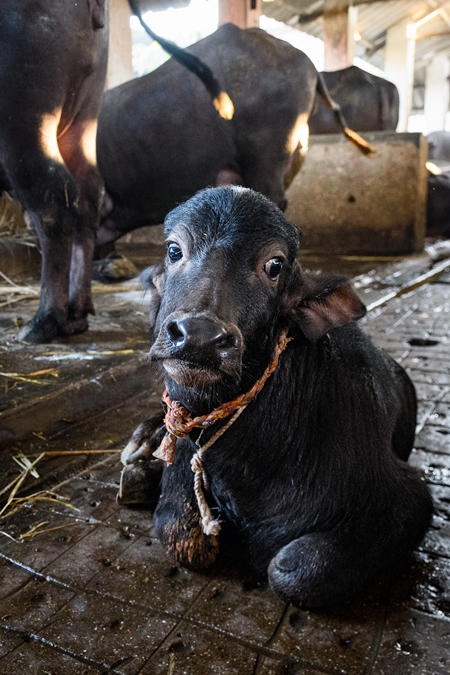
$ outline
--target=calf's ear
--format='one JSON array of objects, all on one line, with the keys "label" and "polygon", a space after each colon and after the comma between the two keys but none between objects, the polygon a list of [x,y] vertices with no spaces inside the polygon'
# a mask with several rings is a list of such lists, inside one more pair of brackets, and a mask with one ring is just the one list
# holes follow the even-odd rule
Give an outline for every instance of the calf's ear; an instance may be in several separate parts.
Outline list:
[{"label": "calf's ear", "polygon": [[164,263],[163,262],[150,267],[143,271],[140,276],[140,280],[143,287],[146,291],[150,293],[149,316],[150,325],[153,329],[159,309],[165,277],[165,270]]},{"label": "calf's ear", "polygon": [[350,324],[364,316],[366,312],[366,308],[352,288],[348,279],[342,276],[303,274],[300,288],[296,298],[291,297],[289,302],[292,312],[299,323],[306,337],[315,340],[325,335],[332,329]]}]

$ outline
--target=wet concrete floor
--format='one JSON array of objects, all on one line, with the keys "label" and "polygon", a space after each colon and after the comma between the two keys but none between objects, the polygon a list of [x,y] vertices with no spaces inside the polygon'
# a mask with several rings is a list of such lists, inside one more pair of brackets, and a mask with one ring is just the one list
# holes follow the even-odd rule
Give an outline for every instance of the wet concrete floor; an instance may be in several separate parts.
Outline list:
[{"label": "wet concrete floor", "polygon": [[[432,527],[408,567],[392,578],[382,580],[356,601],[321,612],[305,612],[282,603],[266,586],[251,587],[233,570],[217,568],[202,574],[176,568],[156,540],[149,511],[116,505],[120,470],[119,452],[136,426],[160,405],[161,384],[145,357],[148,346],[146,299],[135,278],[120,284],[93,284],[97,313],[87,334],[33,347],[16,341],[18,328],[37,308],[36,255],[30,243],[25,264],[11,242],[3,245],[0,286],[0,456],[3,468],[0,484],[0,672],[9,675],[115,673],[130,675],[279,675],[284,674],[437,675],[450,673],[450,249],[444,246],[418,256],[391,260],[305,257],[304,268],[331,269],[349,274],[370,310],[363,323],[366,332],[409,370],[420,400],[416,444],[410,462],[424,470],[435,500],[435,515]],[[139,268],[159,258],[164,251],[159,242],[129,250]]]}]

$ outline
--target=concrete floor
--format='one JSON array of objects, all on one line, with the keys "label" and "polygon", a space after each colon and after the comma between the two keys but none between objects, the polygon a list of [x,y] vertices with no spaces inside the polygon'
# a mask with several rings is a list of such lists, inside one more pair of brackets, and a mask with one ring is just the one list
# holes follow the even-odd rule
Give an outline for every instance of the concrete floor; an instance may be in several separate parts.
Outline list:
[{"label": "concrete floor", "polygon": [[[143,509],[117,506],[116,497],[121,468],[118,454],[136,425],[158,407],[162,387],[147,361],[146,301],[135,279],[117,286],[95,286],[96,315],[87,334],[48,345],[30,346],[15,341],[18,326],[33,315],[38,299],[0,279],[0,456],[2,461],[0,522],[0,672],[6,675],[120,673],[131,675],[222,675],[341,674],[370,675],[449,674],[450,666],[450,250],[446,247],[438,256],[423,255],[400,260],[307,258],[304,267],[330,268],[352,274],[360,294],[371,310],[362,323],[368,334],[407,368],[417,387],[420,404],[416,445],[410,462],[424,470],[436,503],[434,522],[420,549],[413,554],[411,565],[396,576],[379,582],[357,601],[322,612],[306,612],[283,604],[266,586],[253,587],[231,570],[218,568],[200,574],[175,567],[154,536],[150,513]],[[37,291],[33,254],[21,269],[9,248],[10,262],[0,269],[13,281]],[[3,509],[22,470],[13,459],[20,451],[34,460],[43,452],[48,453],[37,462],[35,476],[28,471],[11,504]],[[139,266],[162,255],[157,243],[135,258]]]}]

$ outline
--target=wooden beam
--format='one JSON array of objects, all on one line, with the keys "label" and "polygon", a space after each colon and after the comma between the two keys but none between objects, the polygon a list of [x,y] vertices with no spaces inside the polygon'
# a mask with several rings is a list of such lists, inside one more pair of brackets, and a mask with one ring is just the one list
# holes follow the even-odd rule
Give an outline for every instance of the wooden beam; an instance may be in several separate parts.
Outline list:
[{"label": "wooden beam", "polygon": [[259,27],[259,18],[261,14],[261,4],[262,0],[219,0],[219,25],[230,22],[243,29],[251,27]]},{"label": "wooden beam", "polygon": [[356,9],[353,7],[349,7],[349,0],[324,0],[323,27],[324,53],[324,62],[325,70],[330,71],[345,68],[353,64],[354,52],[354,32],[356,20]]},{"label": "wooden beam", "polygon": [[109,54],[106,83],[106,88],[109,89],[133,78],[132,61],[132,43],[130,23],[131,12],[127,0],[110,0],[109,5],[110,28],[109,45]]},{"label": "wooden beam", "polygon": [[388,28],[385,50],[385,61],[384,70],[387,79],[394,83],[399,91],[400,101],[399,121],[397,131],[407,131],[408,127],[408,119],[412,109],[412,94],[414,78],[415,48],[415,31],[411,29],[413,26],[407,17]]}]

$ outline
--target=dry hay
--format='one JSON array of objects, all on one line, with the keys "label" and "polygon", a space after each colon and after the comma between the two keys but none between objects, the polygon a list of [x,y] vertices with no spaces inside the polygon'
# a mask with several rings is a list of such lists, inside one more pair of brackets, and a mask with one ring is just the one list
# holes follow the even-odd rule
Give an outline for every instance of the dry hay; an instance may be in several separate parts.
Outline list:
[{"label": "dry hay", "polygon": [[20,205],[7,194],[4,191],[0,196],[0,236],[12,235],[21,232],[27,228]]}]

